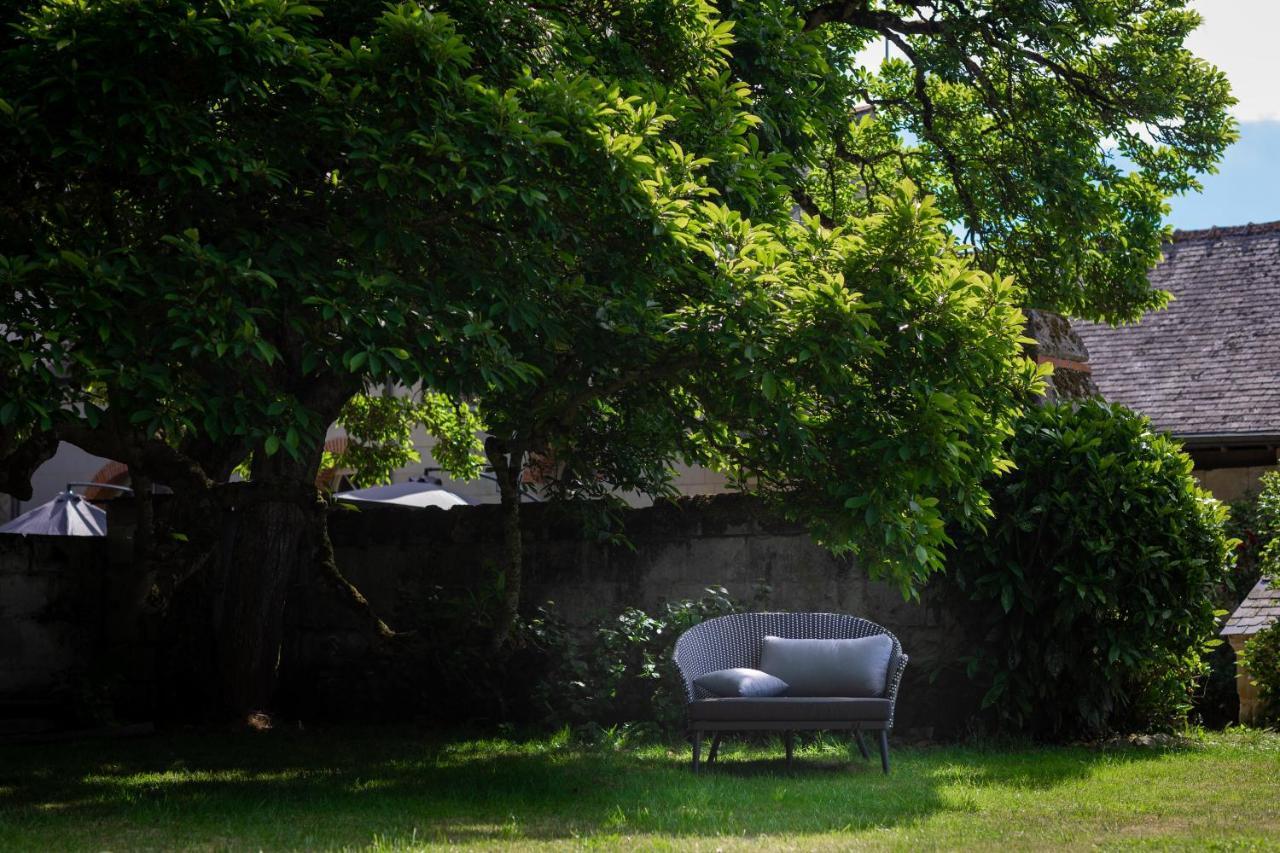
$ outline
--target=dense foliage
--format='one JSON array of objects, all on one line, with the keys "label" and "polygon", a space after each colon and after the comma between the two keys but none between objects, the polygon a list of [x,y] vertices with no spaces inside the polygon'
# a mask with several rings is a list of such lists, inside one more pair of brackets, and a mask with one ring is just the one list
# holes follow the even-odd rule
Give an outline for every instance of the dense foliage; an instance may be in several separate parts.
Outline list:
[{"label": "dense foliage", "polygon": [[414,430],[421,428],[436,439],[431,452],[435,461],[454,478],[470,480],[480,475],[484,462],[477,439],[483,426],[473,408],[438,393],[428,391],[416,393],[357,394],[347,401],[339,414],[337,425],[348,439],[339,451],[325,453],[321,468],[343,470],[358,487],[390,482],[393,472],[422,460],[414,441]]},{"label": "dense foliage", "polygon": [[1050,405],[1030,411],[1018,425],[1010,451],[1017,470],[992,483],[994,517],[983,534],[959,534],[949,559],[951,579],[974,605],[980,644],[970,664],[970,673],[991,685],[984,701],[1009,726],[1041,735],[1097,734],[1118,728],[1147,728],[1171,725],[1185,716],[1196,680],[1204,670],[1201,654],[1216,642],[1213,588],[1229,569],[1233,542],[1225,537],[1225,511],[1191,476],[1191,462],[1170,437],[1154,432],[1148,420],[1117,406],[1091,401],[1079,406]]},{"label": "dense foliage", "polygon": [[[1250,542],[1253,546],[1256,573],[1274,579],[1280,579],[1280,472],[1269,471],[1262,474],[1259,481],[1260,489],[1258,495],[1250,503],[1247,515]],[[1250,584],[1240,590],[1247,593]]]},{"label": "dense foliage", "polygon": [[[593,495],[617,486],[662,494],[673,457],[721,468],[806,522],[829,547],[861,550],[867,565],[909,589],[940,568],[944,525],[973,523],[987,513],[982,478],[1003,468],[1001,441],[1036,382],[1018,347],[1021,303],[1121,319],[1161,301],[1142,278],[1160,243],[1159,203],[1213,165],[1231,135],[1223,76],[1181,47],[1196,18],[1180,0],[950,3],[649,0],[537,4],[451,0],[431,5],[360,0],[317,7],[291,0],[105,0],[89,3],[24,0],[0,10],[0,286],[13,295],[0,303],[0,489],[24,494],[32,471],[62,440],[128,464],[133,477],[173,488],[179,537],[139,535],[139,576],[204,583],[189,566],[216,566],[218,673],[234,712],[269,703],[285,595],[299,561],[333,564],[314,487],[327,427],[342,417],[372,427],[366,451],[404,438],[405,413],[349,401],[389,382],[477,405],[508,512],[509,549],[496,639],[505,640],[519,600],[518,483],[531,458],[553,461],[561,495]],[[858,51],[884,36],[906,57],[872,73]],[[1137,169],[1127,175],[1110,161],[1112,141]],[[250,482],[228,487],[228,474],[247,459]],[[967,247],[949,236],[956,221],[970,232]],[[387,456],[355,459],[374,475]],[[457,462],[475,466],[464,441]]]},{"label": "dense foliage", "polygon": [[[1238,540],[1235,565],[1232,574],[1226,580],[1219,594],[1219,603],[1226,608],[1233,608],[1251,588],[1260,575],[1263,555],[1278,530],[1267,531],[1272,524],[1280,526],[1280,516],[1268,517],[1273,514],[1274,500],[1260,500],[1257,494],[1250,493],[1229,503],[1228,531],[1232,538]],[[1267,482],[1264,474],[1263,485]]]},{"label": "dense foliage", "polygon": [[1280,622],[1276,622],[1256,634],[1246,642],[1239,663],[1247,669],[1257,689],[1261,705],[1261,719],[1256,722],[1280,727]]},{"label": "dense foliage", "polygon": [[[1271,585],[1280,584],[1280,472],[1268,471],[1261,476],[1259,494],[1252,502],[1247,515],[1255,559],[1254,573],[1241,586],[1236,602],[1247,593],[1259,575],[1265,577]],[[1262,705],[1262,722],[1272,725],[1280,725],[1280,623],[1276,623],[1255,635],[1246,642],[1240,662],[1247,669],[1257,686]]]},{"label": "dense foliage", "polygon": [[[838,0],[795,4],[805,14],[803,28],[826,34],[821,66],[800,59],[812,44],[787,38],[787,29],[759,13],[773,4],[735,3],[744,30],[763,37],[735,57],[743,75],[763,89],[761,114],[778,120],[768,128],[791,142],[798,118],[822,127],[810,156],[805,188],[813,208],[833,217],[865,207],[864,186],[873,194],[905,175],[939,197],[949,219],[962,224],[984,267],[1014,275],[1029,289],[1031,305],[1081,317],[1136,320],[1144,310],[1163,305],[1166,295],[1150,289],[1145,274],[1158,257],[1165,197],[1197,187],[1195,173],[1210,170],[1234,131],[1225,109],[1232,101],[1225,76],[1182,46],[1200,18],[1185,0],[1003,0],[958,3],[948,0]],[[867,34],[890,43],[890,61],[864,64],[849,48],[868,45]],[[847,104],[858,99],[875,112],[871,120],[850,122]],[[795,98],[795,78],[783,71],[800,65],[810,72],[801,89],[814,96]]]},{"label": "dense foliage", "polygon": [[[518,618],[512,629],[514,641],[510,654],[494,655],[486,644],[502,591],[492,576],[463,591],[435,588],[413,605],[423,629],[404,638],[400,655],[358,657],[322,677],[340,682],[352,698],[349,707],[329,693],[325,705],[350,715],[382,714],[393,721],[418,716],[448,722],[480,722],[554,729],[569,726],[584,732],[621,725],[674,732],[684,729],[686,698],[672,655],[680,634],[703,620],[752,608],[760,602],[734,600],[723,587],[708,588],[702,598],[671,600],[649,610],[632,607],[604,613],[588,624],[574,628],[566,624],[553,602],[546,602]],[[287,685],[302,714],[309,705],[313,676],[290,673],[299,679]],[[767,588],[759,589],[756,598],[767,595]]]},{"label": "dense foliage", "polygon": [[751,608],[731,598],[723,587],[708,588],[702,598],[668,602],[650,612],[633,607],[593,624],[584,641],[568,639],[546,647],[553,665],[535,692],[535,702],[545,722],[553,724],[572,723],[608,726],[625,723],[647,723],[671,732],[681,731],[686,723],[686,700],[685,689],[673,660],[674,647],[682,632],[707,619]]}]

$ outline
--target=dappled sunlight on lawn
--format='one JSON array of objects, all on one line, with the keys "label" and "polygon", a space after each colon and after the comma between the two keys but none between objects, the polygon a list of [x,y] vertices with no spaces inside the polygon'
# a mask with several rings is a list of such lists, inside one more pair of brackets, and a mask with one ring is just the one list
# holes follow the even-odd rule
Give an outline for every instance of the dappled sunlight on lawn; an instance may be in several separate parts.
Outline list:
[{"label": "dappled sunlight on lawn", "polygon": [[1254,819],[1239,831],[1280,830],[1280,735],[1220,734],[1182,748],[931,747],[895,749],[894,775],[886,778],[838,739],[823,737],[798,749],[794,771],[787,771],[779,742],[726,740],[720,761],[698,777],[687,771],[688,749],[679,743],[586,747],[563,737],[526,739],[453,739],[413,732],[356,731],[259,735],[163,735],[139,741],[3,748],[0,755],[0,848],[29,847],[56,838],[55,846],[408,847],[441,844],[594,844],[620,846],[762,841],[809,846],[861,844],[961,844],[1003,839],[1011,843],[1087,841],[1117,831],[1141,839],[1191,840],[1231,831],[1230,815],[1247,806]]}]

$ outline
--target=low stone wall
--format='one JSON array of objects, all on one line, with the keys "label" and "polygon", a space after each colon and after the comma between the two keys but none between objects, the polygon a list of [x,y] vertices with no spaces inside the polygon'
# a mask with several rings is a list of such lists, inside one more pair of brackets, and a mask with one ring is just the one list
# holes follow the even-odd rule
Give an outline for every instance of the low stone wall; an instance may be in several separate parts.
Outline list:
[{"label": "low stone wall", "polygon": [[[896,588],[872,581],[848,558],[837,558],[815,545],[799,527],[779,521],[749,499],[725,495],[623,512],[627,544],[605,541],[550,505],[525,505],[525,608],[551,601],[568,626],[581,628],[633,606],[651,611],[668,601],[701,597],[707,587],[725,587],[736,600],[764,609],[853,613],[882,624],[898,636],[911,659],[900,696],[899,726],[923,735],[960,734],[975,705],[974,690],[958,665],[960,622],[938,595],[926,592],[921,602],[905,601]],[[0,536],[0,700],[77,688],[101,647],[115,580],[125,573],[129,545],[123,516],[113,517],[111,539]],[[475,506],[442,511],[381,507],[334,512],[330,530],[340,567],[391,627],[401,631],[423,630],[428,611],[422,604],[443,588],[447,597],[477,593],[494,580],[501,547],[498,506]],[[293,677],[309,680],[305,713],[336,717],[360,707],[348,694],[360,688],[347,675],[371,654],[369,629],[325,587],[299,584],[291,592],[284,654]],[[373,677],[413,678],[412,659],[383,658]],[[139,662],[130,692],[147,694],[143,673],[154,649],[114,650]]]},{"label": "low stone wall", "polygon": [[[593,539],[580,522],[564,518],[548,505],[523,506],[525,533],[524,608],[554,601],[556,613],[574,628],[634,606],[650,611],[668,601],[702,597],[708,587],[725,587],[734,599],[766,610],[851,612],[883,625],[898,636],[911,659],[902,688],[899,725],[933,734],[959,734],[975,706],[976,698],[958,663],[960,627],[955,615],[937,595],[926,593],[921,602],[906,601],[896,587],[872,581],[850,559],[836,557],[814,544],[800,527],[774,519],[751,499],[725,495],[625,511],[626,545]],[[501,556],[498,507],[481,506],[444,511],[380,508],[335,514],[330,529],[340,567],[395,630],[422,630],[423,600],[438,586],[455,595],[491,581]],[[296,599],[291,611],[294,660],[311,672],[323,672],[322,662],[354,658],[367,649],[368,633],[328,595],[316,589]]]},{"label": "low stone wall", "polygon": [[109,586],[108,549],[105,540],[79,537],[25,537],[0,534],[0,699],[42,698],[75,689],[74,681],[87,665],[96,638],[100,633],[105,615],[102,605]]}]

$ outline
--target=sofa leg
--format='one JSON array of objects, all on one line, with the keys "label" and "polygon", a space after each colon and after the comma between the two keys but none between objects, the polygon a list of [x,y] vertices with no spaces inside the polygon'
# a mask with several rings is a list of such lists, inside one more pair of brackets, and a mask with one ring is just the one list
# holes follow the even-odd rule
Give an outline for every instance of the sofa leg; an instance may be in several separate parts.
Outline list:
[{"label": "sofa leg", "polygon": [[786,731],[784,735],[787,770],[791,770],[793,764],[794,742],[794,733],[791,731]]},{"label": "sofa leg", "polygon": [[860,730],[855,729],[853,732],[853,737],[861,755],[864,760],[870,760],[870,755]]},{"label": "sofa leg", "polygon": [[700,772],[701,745],[702,739],[702,731],[695,729],[692,734],[692,771],[696,774]]},{"label": "sofa leg", "polygon": [[883,773],[888,776],[890,769],[888,739],[888,733],[885,728],[880,731],[880,751]]},{"label": "sofa leg", "polygon": [[716,761],[718,756],[718,751],[721,743],[722,733],[717,731],[713,736],[707,759],[707,764],[710,764]]}]

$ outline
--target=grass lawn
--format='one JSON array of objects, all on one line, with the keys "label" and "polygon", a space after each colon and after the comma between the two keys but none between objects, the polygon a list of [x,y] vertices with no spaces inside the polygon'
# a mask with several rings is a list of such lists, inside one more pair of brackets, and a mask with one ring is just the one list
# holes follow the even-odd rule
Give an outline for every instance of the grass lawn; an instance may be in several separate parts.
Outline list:
[{"label": "grass lawn", "polygon": [[495,847],[727,848],[984,847],[996,844],[1038,848],[1126,845],[1280,848],[1280,735],[1245,731],[1201,734],[1177,748],[1081,748],[953,746],[894,750],[894,775],[883,778],[876,762],[849,761],[843,743],[827,737],[798,750],[796,772],[787,774],[777,746],[726,743],[720,765],[695,778],[687,769],[688,749],[669,744],[576,746],[562,736],[523,741],[453,737],[399,730],[274,731],[257,735],[171,733],[137,740],[0,747],[0,849],[93,848],[410,848],[449,844]]}]

